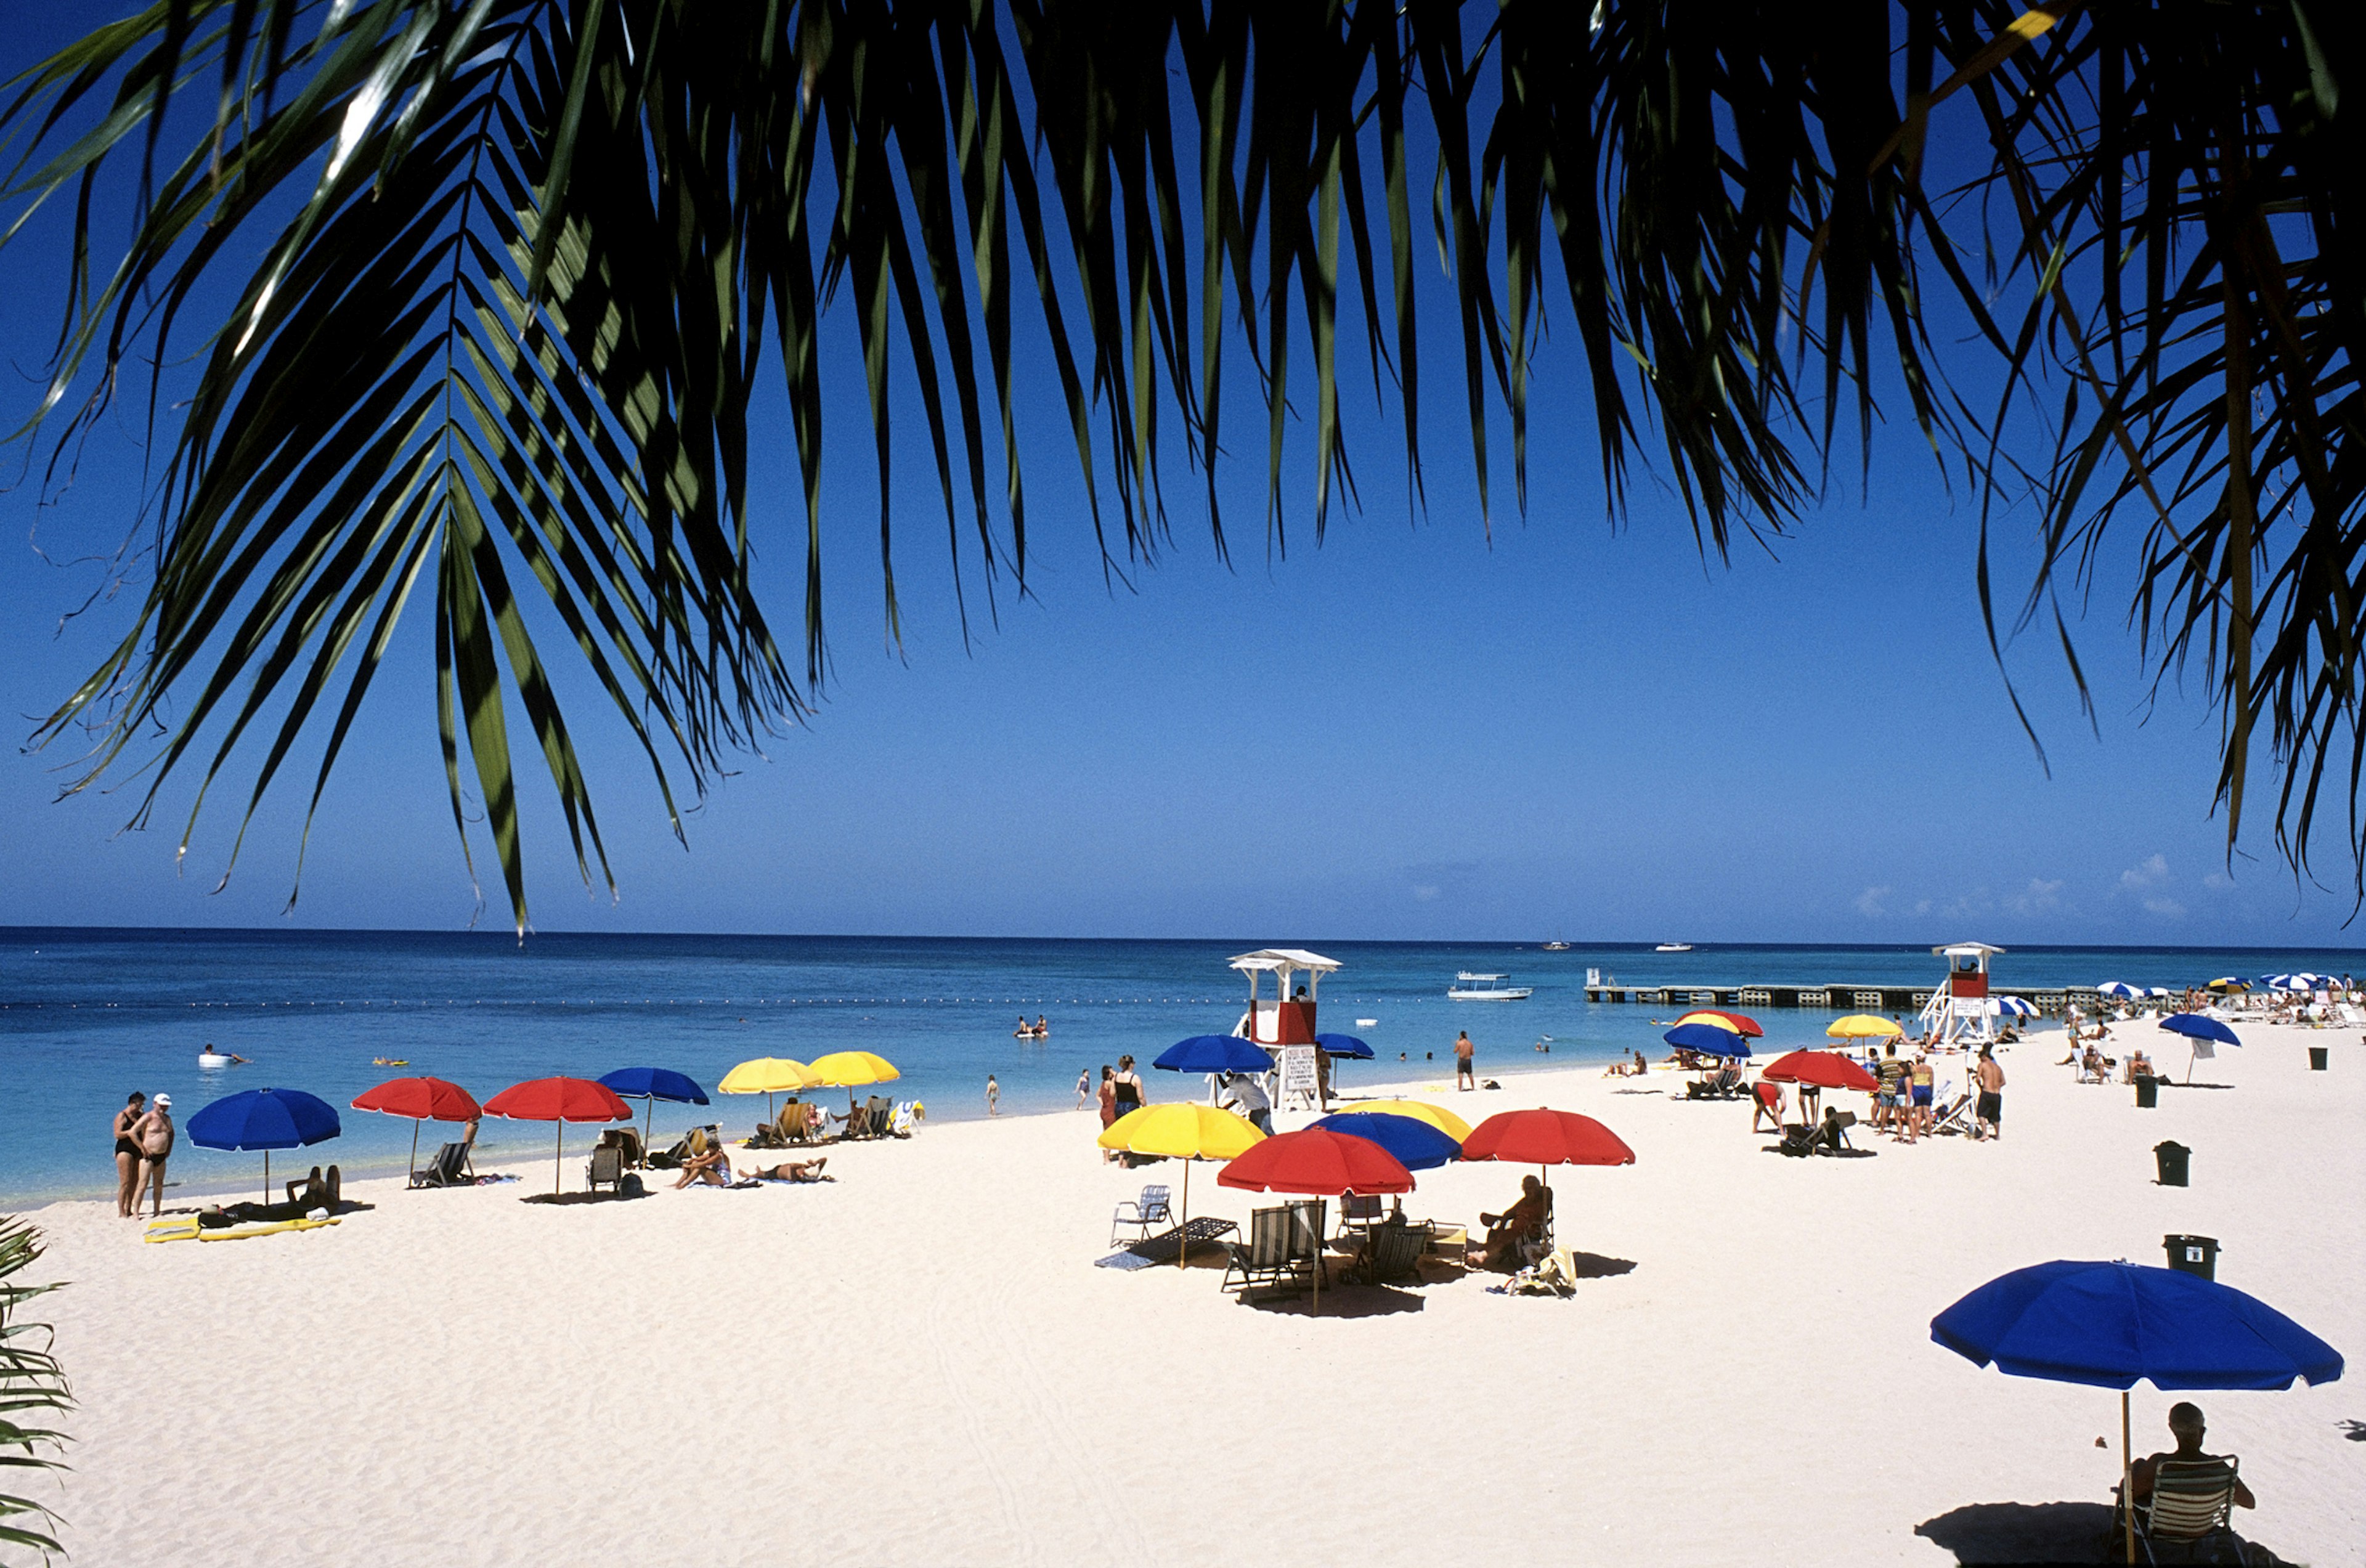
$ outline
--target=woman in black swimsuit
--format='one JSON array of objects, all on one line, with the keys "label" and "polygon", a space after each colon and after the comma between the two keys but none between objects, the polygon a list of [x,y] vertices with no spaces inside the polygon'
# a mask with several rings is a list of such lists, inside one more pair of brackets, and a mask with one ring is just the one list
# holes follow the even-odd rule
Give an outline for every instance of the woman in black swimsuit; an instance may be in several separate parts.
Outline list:
[{"label": "woman in black swimsuit", "polygon": [[117,1113],[112,1125],[115,1158],[118,1172],[118,1217],[132,1217],[135,1190],[142,1155],[139,1145],[130,1135],[133,1127],[144,1114],[145,1094],[135,1090],[130,1095],[126,1108]]}]

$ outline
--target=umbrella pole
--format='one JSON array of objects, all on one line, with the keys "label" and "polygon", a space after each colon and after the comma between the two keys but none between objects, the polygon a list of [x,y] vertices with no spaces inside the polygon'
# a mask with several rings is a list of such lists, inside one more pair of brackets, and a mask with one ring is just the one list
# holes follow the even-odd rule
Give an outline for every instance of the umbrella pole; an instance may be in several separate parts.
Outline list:
[{"label": "umbrella pole", "polygon": [[2135,1543],[2134,1539],[2130,1416],[2130,1393],[2124,1389],[2122,1394],[2123,1457],[2123,1483],[2121,1493],[2125,1541],[2126,1562],[2132,1565],[2135,1561]]},{"label": "umbrella pole", "polygon": [[264,1165],[263,1202],[269,1203],[271,1191],[270,1179],[269,1150],[265,1148]]},{"label": "umbrella pole", "polygon": [[1178,1271],[1188,1267],[1188,1256],[1189,1180],[1191,1160],[1187,1156],[1184,1160],[1182,1211],[1182,1219],[1178,1231]]},{"label": "umbrella pole", "polygon": [[650,1140],[653,1116],[654,1095],[645,1099],[645,1131],[643,1142],[643,1150],[645,1156]]},{"label": "umbrella pole", "polygon": [[415,1177],[416,1153],[420,1126],[420,1122],[414,1119],[414,1136],[411,1155],[409,1174]]},{"label": "umbrella pole", "polygon": [[556,1136],[554,1155],[554,1197],[558,1196],[560,1192],[561,1171],[563,1161],[563,1138],[564,1120],[563,1116],[556,1121]]}]

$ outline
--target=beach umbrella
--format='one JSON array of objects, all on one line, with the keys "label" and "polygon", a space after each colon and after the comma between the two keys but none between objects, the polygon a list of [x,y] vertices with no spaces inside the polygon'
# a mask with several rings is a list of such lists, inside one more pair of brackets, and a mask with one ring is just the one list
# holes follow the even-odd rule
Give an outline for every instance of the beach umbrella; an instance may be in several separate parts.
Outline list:
[{"label": "beach umbrella", "polygon": [[2160,987],[2152,987],[2147,988],[2146,994],[2147,998],[2156,999],[2171,998],[2176,994],[2169,988]]},{"label": "beach umbrella", "polygon": [[269,1154],[273,1150],[306,1146],[338,1137],[343,1130],[336,1111],[326,1102],[305,1091],[267,1088],[233,1094],[206,1105],[189,1118],[185,1128],[193,1145],[225,1151],[261,1151],[264,1155],[264,1201],[270,1201]]},{"label": "beach umbrella", "polygon": [[1878,1039],[1902,1035],[1904,1030],[1896,1021],[1875,1015],[1853,1014],[1837,1020],[1826,1029],[1828,1037],[1837,1039]]},{"label": "beach umbrella", "polygon": [[2021,1017],[2035,1017],[2039,1010],[2034,1004],[2024,998],[2017,997],[2007,996],[1995,998],[1998,1011],[2007,1016]]},{"label": "beach umbrella", "polygon": [[870,1052],[856,1050],[830,1054],[816,1059],[809,1067],[816,1087],[842,1087],[848,1089],[851,1114],[854,1107],[853,1089],[896,1080],[900,1077],[900,1071],[884,1058]]},{"label": "beach umbrella", "polygon": [[1273,1059],[1270,1052],[1248,1040],[1230,1035],[1203,1034],[1184,1039],[1155,1056],[1152,1064],[1155,1068],[1195,1073],[1240,1072],[1266,1073],[1273,1069]]},{"label": "beach umbrella", "polygon": [[1182,1204],[1177,1268],[1184,1268],[1188,1255],[1189,1183],[1191,1162],[1202,1159],[1229,1160],[1263,1141],[1266,1135],[1245,1119],[1231,1111],[1194,1102],[1177,1102],[1144,1107],[1117,1119],[1096,1141],[1104,1149],[1183,1160]]},{"label": "beach umbrella", "polygon": [[[1316,1126],[1268,1138],[1232,1160],[1218,1176],[1220,1185],[1253,1191],[1276,1191],[1335,1198],[1351,1190],[1360,1195],[1400,1194],[1414,1190],[1412,1173],[1379,1143]],[[1314,1297],[1313,1310],[1319,1313],[1322,1236],[1315,1236]]]},{"label": "beach umbrella", "polygon": [[1428,1122],[1401,1115],[1359,1111],[1335,1113],[1311,1123],[1313,1127],[1370,1140],[1385,1149],[1409,1170],[1435,1168],[1459,1157],[1459,1142]]},{"label": "beach umbrella", "polygon": [[472,1122],[482,1113],[478,1101],[463,1087],[431,1076],[389,1079],[351,1100],[352,1109],[405,1117],[414,1121],[414,1135],[410,1167],[414,1175],[419,1123],[426,1120],[458,1122]]},{"label": "beach umbrella", "polygon": [[1615,1133],[1594,1119],[1576,1113],[1540,1108],[1500,1112],[1486,1119],[1462,1143],[1462,1157],[1467,1160],[1492,1160],[1540,1166],[1540,1180],[1545,1168],[1557,1164],[1601,1166],[1635,1164],[1635,1154]]},{"label": "beach umbrella", "polygon": [[1794,1051],[1768,1064],[1760,1075],[1763,1080],[1792,1083],[1818,1089],[1831,1088],[1872,1092],[1878,1089],[1877,1080],[1854,1060],[1828,1051],[1808,1049]]},{"label": "beach umbrella", "polygon": [[768,1121],[773,1110],[772,1096],[779,1092],[794,1092],[816,1085],[817,1081],[807,1065],[787,1058],[763,1057],[742,1062],[730,1070],[718,1084],[718,1092],[736,1095],[766,1094],[768,1102]]},{"label": "beach umbrella", "polygon": [[621,1069],[603,1075],[598,1081],[622,1098],[644,1098],[645,1106],[644,1150],[648,1145],[654,1102],[660,1098],[670,1102],[705,1105],[710,1102],[704,1089],[689,1077],[672,1069],[645,1066]]},{"label": "beach umbrella", "polygon": [[1317,1033],[1314,1038],[1314,1043],[1334,1057],[1368,1060],[1374,1058],[1374,1052],[1369,1044],[1358,1037],[1340,1033]]},{"label": "beach umbrella", "polygon": [[630,1108],[611,1089],[597,1081],[561,1076],[524,1082],[505,1089],[484,1103],[484,1113],[507,1119],[553,1122],[557,1123],[554,1163],[554,1196],[559,1191],[566,1122],[630,1122]]},{"label": "beach umbrella", "polygon": [[2142,997],[2144,993],[2141,988],[2119,981],[2104,981],[2094,987],[2099,996],[2121,999],[2131,999]]},{"label": "beach umbrella", "polygon": [[1736,1031],[1704,1023],[1684,1023],[1668,1030],[1662,1038],[1672,1045],[1701,1054],[1734,1057],[1747,1057],[1752,1054],[1748,1040]]},{"label": "beach umbrella", "polygon": [[1753,1020],[1741,1013],[1718,1010],[1706,1009],[1690,1010],[1675,1021],[1677,1024],[1704,1023],[1726,1029],[1733,1032],[1754,1038],[1763,1036],[1763,1029]]},{"label": "beach umbrella", "polygon": [[2249,989],[2249,983],[2239,977],[2228,976],[2211,979],[2204,988],[2216,991],[2246,991]]},{"label": "beach umbrella", "polygon": [[1424,1122],[1459,1142],[1467,1138],[1472,1130],[1470,1124],[1451,1111],[1428,1102],[1407,1100],[1385,1100],[1356,1102],[1356,1111],[1360,1113],[1406,1116]]},{"label": "beach umbrella", "polygon": [[2198,1013],[2172,1013],[2159,1020],[2159,1028],[2186,1036],[2192,1043],[2186,1082],[2190,1083],[2193,1065],[2206,1055],[2215,1055],[2211,1043],[2222,1043],[2240,1047],[2242,1043],[2230,1027],[2221,1021]]},{"label": "beach umbrella", "polygon": [[[2340,1378],[2344,1359],[2328,1345],[2282,1314],[2238,1290],[2180,1270],[2113,1262],[2064,1260],[2017,1269],[1971,1292],[1932,1320],[1932,1340],[1978,1364],[2012,1375],[2121,1390],[2124,1506],[2133,1506],[2129,1390],[2140,1379],[2161,1390],[2286,1390],[2297,1378],[2315,1386]],[[2133,1529],[2128,1531],[2127,1562],[2135,1561]]]}]

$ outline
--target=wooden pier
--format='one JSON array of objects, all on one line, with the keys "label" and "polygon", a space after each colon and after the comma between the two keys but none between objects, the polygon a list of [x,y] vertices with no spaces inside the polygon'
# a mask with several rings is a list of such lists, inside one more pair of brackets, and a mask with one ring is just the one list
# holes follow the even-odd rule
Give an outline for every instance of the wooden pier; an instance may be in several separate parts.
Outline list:
[{"label": "wooden pier", "polygon": [[[1919,1012],[1929,1001],[1936,986],[1907,987],[1863,983],[1773,984],[1632,983],[1606,980],[1583,987],[1588,1002],[1633,1003],[1657,1007],[1729,1008],[1744,1011],[1752,1008],[1797,1008],[1875,1013]],[[2100,996],[2090,987],[1995,987],[1990,996],[2021,998],[2045,1014],[2060,1014],[2068,1004],[2091,1009],[2101,1004]]]}]

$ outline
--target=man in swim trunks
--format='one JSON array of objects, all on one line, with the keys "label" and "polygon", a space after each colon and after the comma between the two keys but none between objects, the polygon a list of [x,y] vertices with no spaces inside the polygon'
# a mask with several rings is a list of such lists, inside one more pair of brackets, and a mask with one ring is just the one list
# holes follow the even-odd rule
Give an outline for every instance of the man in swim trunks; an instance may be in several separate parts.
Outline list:
[{"label": "man in swim trunks", "polygon": [[158,1094],[150,1111],[137,1122],[131,1135],[142,1154],[132,1201],[135,1209],[141,1190],[152,1193],[152,1217],[160,1217],[166,1163],[175,1143],[175,1132],[169,1113],[171,1103],[169,1095]]},{"label": "man in swim trunks", "polygon": [[1992,1047],[1983,1045],[1974,1077],[1979,1089],[1976,1104],[1977,1137],[2001,1139],[2001,1090],[2006,1081],[2002,1067],[1993,1059]]},{"label": "man in swim trunks", "polygon": [[1457,1059],[1458,1090],[1468,1090],[1473,1089],[1475,1048],[1466,1031],[1459,1032],[1453,1049]]},{"label": "man in swim trunks", "polygon": [[118,1217],[133,1217],[141,1154],[141,1146],[130,1134],[144,1114],[145,1095],[134,1090],[128,1098],[127,1105],[114,1116],[112,1128],[114,1154],[118,1173]]},{"label": "man in swim trunks", "polygon": [[835,1179],[822,1174],[828,1156],[819,1156],[810,1161],[784,1163],[774,1168],[755,1169],[752,1174],[756,1179],[797,1183],[814,1183]]}]

